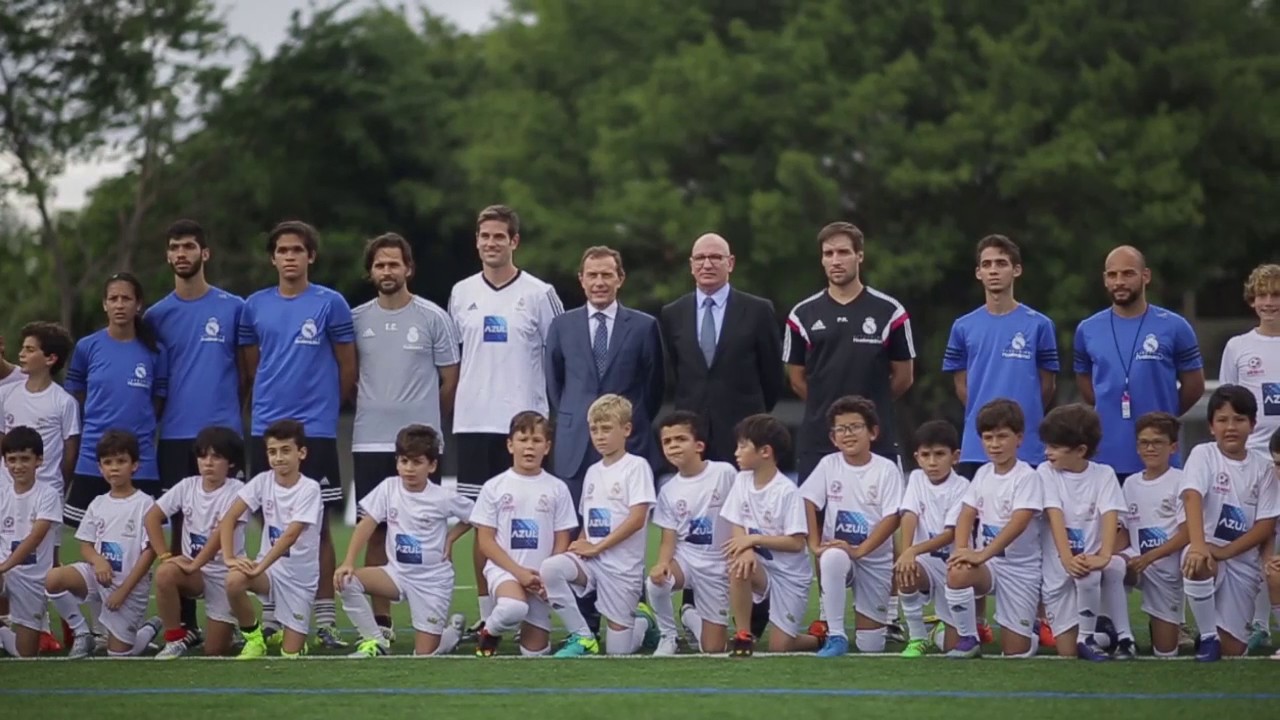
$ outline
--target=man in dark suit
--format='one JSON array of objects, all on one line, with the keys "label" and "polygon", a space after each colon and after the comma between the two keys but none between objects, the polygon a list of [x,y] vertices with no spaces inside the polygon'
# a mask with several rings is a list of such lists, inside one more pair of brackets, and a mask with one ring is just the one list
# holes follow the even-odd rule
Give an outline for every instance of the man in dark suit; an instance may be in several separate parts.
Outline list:
[{"label": "man in dark suit", "polygon": [[697,412],[706,424],[706,459],[733,463],[736,444],[733,433],[737,422],[752,414],[770,412],[779,398],[783,381],[782,353],[779,326],[771,301],[730,288],[729,279],[735,264],[728,242],[717,234],[705,234],[694,242],[690,262],[697,289],[662,308],[660,315],[662,337],[672,375],[675,408]]},{"label": "man in dark suit", "polygon": [[664,361],[658,324],[652,316],[620,305],[616,297],[625,277],[621,255],[611,248],[599,246],[586,249],[581,262],[579,276],[588,304],[558,316],[552,322],[547,336],[545,369],[551,417],[556,431],[551,455],[553,473],[568,483],[576,508],[587,469],[600,458],[590,441],[586,410],[602,394],[615,393],[627,398],[633,405],[633,432],[627,443],[627,451],[646,459],[656,468],[661,458],[651,425],[660,407],[664,391]]}]

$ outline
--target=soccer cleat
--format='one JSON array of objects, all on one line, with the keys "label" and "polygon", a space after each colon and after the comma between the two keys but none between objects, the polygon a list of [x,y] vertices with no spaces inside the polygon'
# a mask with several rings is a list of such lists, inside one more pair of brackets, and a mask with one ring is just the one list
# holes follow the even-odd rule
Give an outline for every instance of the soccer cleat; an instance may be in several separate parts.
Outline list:
[{"label": "soccer cleat", "polygon": [[982,653],[982,646],[977,637],[969,636],[962,636],[958,640],[953,649],[946,654],[946,658],[957,659],[970,659],[980,657]]},{"label": "soccer cleat", "polygon": [[95,638],[90,634],[74,635],[68,654],[68,659],[80,659],[90,657],[95,653]]},{"label": "soccer cleat", "polygon": [[496,655],[501,640],[501,636],[489,634],[482,625],[479,630],[477,638],[477,648],[475,652],[477,657],[492,657]]},{"label": "soccer cleat", "polygon": [[749,657],[753,655],[755,638],[747,631],[743,630],[736,633],[730,641],[730,657]]},{"label": "soccer cleat", "polygon": [[1269,627],[1263,624],[1255,622],[1250,622],[1247,627],[1250,633],[1247,643],[1247,652],[1253,652],[1266,645],[1270,638]]},{"label": "soccer cleat", "polygon": [[95,633],[92,635],[94,646],[93,654],[101,654],[106,652],[108,645],[108,639],[106,633]]},{"label": "soccer cleat", "polygon": [[828,636],[829,627],[827,622],[820,620],[815,620],[810,625],[808,629],[808,634],[819,639],[820,643],[825,643]]},{"label": "soccer cleat", "polygon": [[1198,646],[1198,635],[1193,634],[1188,626],[1184,624],[1179,627],[1179,636],[1178,641],[1179,649],[1185,651],[1190,651],[1195,650]]},{"label": "soccer cleat", "polygon": [[42,632],[39,641],[39,654],[52,654],[62,652],[63,646],[50,632]]},{"label": "soccer cleat", "polygon": [[680,625],[683,630],[683,637],[687,645],[692,648],[700,648],[699,641],[694,632],[684,625],[683,621],[684,615],[688,610],[694,609],[695,606],[686,604],[681,607],[681,620]]},{"label": "soccer cleat", "polygon": [[[244,644],[236,658],[242,660],[255,659],[267,656],[267,641],[264,637],[261,628],[252,632],[244,633]],[[275,633],[281,636],[282,633]]]},{"label": "soccer cleat", "polygon": [[1209,638],[1201,638],[1196,653],[1196,661],[1201,662],[1211,662],[1220,660],[1221,656],[1221,646],[1219,638],[1216,635]]},{"label": "soccer cleat", "polygon": [[1077,655],[1078,659],[1094,662],[1102,662],[1110,659],[1108,655],[1102,650],[1098,646],[1096,642],[1092,637],[1088,639],[1077,643]]},{"label": "soccer cleat", "polygon": [[394,628],[390,626],[379,627],[382,638],[386,641],[387,644],[392,644],[395,642],[396,636]]},{"label": "soccer cleat", "polygon": [[1280,661],[1280,650],[1276,650],[1273,654],[1269,656],[1271,660],[1275,660]]},{"label": "soccer cleat", "polygon": [[[990,624],[986,622],[981,622],[977,624],[978,639],[981,644],[989,644],[994,642],[994,631]],[[1052,645],[1052,640],[1048,643]]]},{"label": "soccer cleat", "polygon": [[677,655],[677,640],[675,636],[669,637],[662,637],[653,652],[653,656],[658,657],[667,657]]},{"label": "soccer cleat", "polygon": [[472,625],[466,628],[462,635],[462,640],[473,640],[477,642],[479,641],[481,632],[484,628],[485,625],[484,618],[478,618]]},{"label": "soccer cleat", "polygon": [[822,648],[817,652],[816,656],[820,658],[830,658],[839,657],[845,655],[849,652],[849,642],[847,636],[829,634]]},{"label": "soccer cleat", "polygon": [[645,650],[655,650],[661,640],[661,634],[657,626],[657,621],[656,616],[651,607],[643,601],[638,604],[634,613],[634,617],[647,619],[648,625],[640,649]]},{"label": "soccer cleat", "polygon": [[925,656],[928,652],[931,643],[926,639],[912,639],[900,654],[902,657],[913,658],[917,658]]},{"label": "soccer cleat", "polygon": [[316,641],[317,645],[322,646],[328,649],[340,649],[348,647],[349,643],[342,640],[335,625],[325,625],[317,628],[316,633]]},{"label": "soccer cleat", "polygon": [[175,641],[171,642],[167,642],[155,657],[158,660],[169,660],[176,659],[182,656],[187,652],[188,648],[185,641]]},{"label": "soccer cleat", "polygon": [[186,634],[183,640],[188,649],[193,649],[203,645],[203,637],[201,632],[198,627],[196,628],[190,628],[186,629]]},{"label": "soccer cleat", "polygon": [[568,658],[599,654],[599,644],[594,636],[575,633],[568,638],[563,646],[554,654],[554,658]]},{"label": "soccer cleat", "polygon": [[[348,656],[354,658],[369,658],[381,656],[389,654],[389,642],[385,639],[385,632],[383,638],[374,638],[362,641],[357,644],[357,649]],[[383,628],[384,632],[388,628]]]},{"label": "soccer cleat", "polygon": [[449,617],[448,624],[451,627],[459,633],[459,637],[461,638],[467,630],[465,620],[465,616],[461,613],[455,613]]},{"label": "soccer cleat", "polygon": [[897,643],[906,642],[908,638],[900,623],[895,620],[890,622],[886,626],[886,640],[889,642],[895,642]]},{"label": "soccer cleat", "polygon": [[1131,638],[1122,638],[1118,643],[1112,657],[1116,660],[1131,660],[1136,659],[1137,655],[1135,641]]}]

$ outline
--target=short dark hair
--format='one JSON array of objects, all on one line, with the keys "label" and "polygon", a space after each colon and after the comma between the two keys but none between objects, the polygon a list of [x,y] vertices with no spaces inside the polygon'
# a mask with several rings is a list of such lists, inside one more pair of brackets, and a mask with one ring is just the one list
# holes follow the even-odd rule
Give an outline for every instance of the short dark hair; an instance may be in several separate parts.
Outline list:
[{"label": "short dark hair", "polygon": [[133,432],[123,429],[113,428],[106,431],[98,441],[95,450],[98,461],[105,457],[110,457],[123,454],[128,455],[132,462],[138,462],[140,458],[140,450],[138,438]]},{"label": "short dark hair", "polygon": [[230,466],[228,474],[233,477],[244,465],[245,447],[241,435],[233,429],[225,426],[210,426],[202,429],[197,435],[192,446],[195,457],[200,458],[207,456],[211,453],[228,461]]},{"label": "short dark hair", "polygon": [[179,239],[185,237],[192,237],[202,249],[207,247],[206,234],[204,229],[198,222],[188,219],[179,219],[170,224],[166,232],[166,243],[170,241]]},{"label": "short dark hair", "polygon": [[50,372],[55,375],[66,366],[74,347],[74,341],[69,332],[58,323],[43,321],[35,321],[27,324],[21,329],[20,336],[23,340],[30,338],[36,340],[41,352],[47,356],[52,355],[57,358]]},{"label": "short dark hair", "polygon": [[1236,412],[1246,416],[1256,424],[1258,407],[1256,399],[1251,391],[1242,386],[1233,384],[1224,384],[1216,388],[1208,400],[1207,415],[1208,421],[1211,425],[1216,412],[1225,406],[1229,406]]},{"label": "short dark hair", "polygon": [[395,442],[395,454],[399,457],[423,457],[432,462],[438,462],[440,455],[440,433],[432,427],[422,424],[411,424],[401,429],[397,434]]},{"label": "short dark hair", "polygon": [[476,231],[478,232],[481,224],[487,221],[503,221],[507,226],[508,235],[514,237],[520,234],[520,219],[515,210],[507,206],[499,204],[495,204],[486,207],[478,214],[476,222]]},{"label": "short dark hair", "polygon": [[39,458],[44,456],[44,445],[42,437],[36,429],[22,425],[13,428],[6,433],[0,441],[0,455],[29,451]]},{"label": "short dark hair", "polygon": [[977,244],[975,254],[975,261],[980,264],[983,251],[990,248],[997,249],[1009,258],[1012,265],[1019,267],[1022,263],[1020,249],[1016,243],[1004,235],[993,234],[983,237]]},{"label": "short dark hair", "polygon": [[864,248],[864,234],[858,227],[851,223],[842,221],[828,223],[818,232],[817,239],[819,248],[828,241],[840,236],[846,236],[850,239],[855,252],[862,252]]},{"label": "short dark hair", "polygon": [[1153,411],[1140,416],[1135,423],[1135,435],[1147,429],[1152,429],[1164,435],[1172,442],[1177,442],[1180,434],[1181,422],[1177,417],[1167,412]]},{"label": "short dark hair", "polygon": [[1086,447],[1086,458],[1092,458],[1097,450],[1102,438],[1102,428],[1098,414],[1092,407],[1079,403],[1072,403],[1054,408],[1043,417],[1038,429],[1040,440],[1046,445],[1070,448],[1082,446]]},{"label": "short dark hair", "polygon": [[553,432],[549,420],[539,412],[527,410],[518,413],[512,417],[509,426],[508,438],[514,438],[517,433],[523,432],[533,434],[537,429],[541,428],[548,440],[552,440]]},{"label": "short dark hair", "polygon": [[734,432],[736,440],[749,442],[758,449],[768,446],[772,448],[775,459],[784,454],[790,449],[790,435],[785,426],[779,420],[768,414],[761,413],[748,416],[742,420],[736,425]]},{"label": "short dark hair", "polygon": [[1023,434],[1025,430],[1025,417],[1020,407],[1015,401],[1005,398],[998,398],[984,404],[977,413],[976,423],[979,434],[1005,428],[1017,434]]},{"label": "short dark hair", "polygon": [[705,422],[699,414],[686,410],[676,410],[667,414],[660,419],[658,425],[659,434],[664,429],[670,427],[684,426],[688,427],[695,441],[706,442]]},{"label": "short dark hair", "polygon": [[402,236],[395,233],[388,232],[373,238],[366,243],[363,259],[366,273],[370,273],[377,252],[384,249],[398,249],[402,255],[402,259],[407,268],[413,270],[415,266],[411,244]]},{"label": "short dark hair", "polygon": [[269,424],[263,433],[263,440],[271,439],[281,441],[293,440],[298,448],[306,447],[307,439],[304,423],[293,419],[281,419]]},{"label": "short dark hair", "polygon": [[585,262],[590,259],[612,258],[615,263],[615,270],[620,278],[626,277],[621,253],[617,250],[607,246],[601,245],[588,247],[584,252],[580,260],[579,273],[581,273],[585,266]]},{"label": "short dark hair", "polygon": [[951,422],[941,419],[924,422],[915,432],[916,450],[931,447],[944,447],[953,452],[960,449],[960,442],[959,435],[955,427]]},{"label": "short dark hair", "polygon": [[294,220],[279,222],[268,234],[267,245],[268,255],[274,255],[279,238],[285,235],[295,235],[301,238],[309,256],[314,256],[318,253],[319,233],[314,227],[305,222]]},{"label": "short dark hair", "polygon": [[1269,452],[1274,455],[1280,454],[1280,428],[1277,429],[1270,438],[1269,443]]},{"label": "short dark hair", "polygon": [[853,395],[848,395],[836,399],[829,406],[826,415],[828,427],[834,426],[836,418],[841,415],[854,414],[860,416],[869,429],[875,429],[879,427],[879,420],[875,405],[872,401],[864,397]]}]

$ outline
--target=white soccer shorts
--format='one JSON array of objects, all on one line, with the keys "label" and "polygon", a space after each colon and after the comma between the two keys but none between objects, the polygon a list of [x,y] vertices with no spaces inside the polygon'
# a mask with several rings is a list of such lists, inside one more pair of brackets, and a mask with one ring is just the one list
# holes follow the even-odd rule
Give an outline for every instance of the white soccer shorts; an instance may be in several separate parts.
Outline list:
[{"label": "white soccer shorts", "polygon": [[809,585],[799,587],[772,573],[767,565],[760,562],[759,566],[765,571],[766,587],[763,593],[753,593],[753,602],[760,603],[767,597],[769,601],[769,621],[778,630],[791,637],[796,637],[799,633],[801,624],[804,620],[808,607]]},{"label": "white soccer shorts", "polygon": [[634,625],[634,613],[638,603],[643,597],[644,580],[643,569],[631,577],[616,576],[601,566],[599,558],[582,558],[572,553],[566,555],[573,560],[587,580],[585,587],[570,583],[571,588],[577,597],[584,597],[594,590],[597,594],[596,609],[602,616],[614,624],[628,629]]},{"label": "white soccer shorts", "polygon": [[[1246,642],[1250,635],[1249,624],[1253,619],[1255,599],[1261,587],[1262,577],[1259,556],[1256,552],[1250,551],[1231,559],[1218,562],[1214,595],[1218,616],[1218,627],[1239,641]],[[1182,554],[1183,558],[1189,549],[1184,549]]]},{"label": "white soccer shorts", "polygon": [[439,636],[446,625],[453,592],[455,576],[452,565],[444,563],[440,570],[429,576],[419,577],[406,576],[391,564],[380,567],[401,592],[397,602],[407,602],[410,609],[412,624],[415,631]]},{"label": "white soccer shorts", "polygon": [[[1171,555],[1157,561],[1148,566],[1139,577],[1136,588],[1142,594],[1141,610],[1153,618],[1177,625],[1181,625],[1185,617],[1185,598],[1180,563],[1180,555]],[[1120,553],[1127,558],[1135,557],[1138,553],[1132,548],[1127,548]]]},{"label": "white soccer shorts", "polygon": [[954,617],[945,598],[945,594],[947,573],[946,560],[930,555],[916,556],[916,563],[928,579],[929,586],[928,595],[934,606],[934,614],[946,625],[954,627]]},{"label": "white soccer shorts", "polygon": [[727,626],[729,622],[729,588],[727,563],[722,554],[715,552],[709,553],[686,549],[678,544],[674,558],[680,567],[685,579],[685,587],[693,590],[695,594],[695,604],[699,615],[702,620],[718,625]]},{"label": "white soccer shorts", "polygon": [[1027,637],[1032,637],[1040,599],[1041,581],[1041,565],[1039,559],[1021,564],[1010,563],[1004,558],[993,558],[986,563],[991,577],[996,605],[995,619],[1002,629]]},{"label": "white soccer shorts", "polygon": [[0,574],[0,597],[8,598],[10,622],[38,631],[43,630],[45,615],[47,607],[44,578],[35,579],[22,573],[18,567],[4,574]]},{"label": "white soccer shorts", "polygon": [[203,572],[204,589],[202,595],[204,602],[205,614],[207,619],[232,625],[238,625],[230,605],[225,587],[226,573],[215,574]]},{"label": "white soccer shorts", "polygon": [[274,564],[267,569],[266,575],[270,584],[268,595],[259,597],[265,602],[272,602],[275,606],[275,619],[285,628],[303,635],[310,635],[310,622],[315,598],[316,584],[301,585],[282,571]]},{"label": "white soccer shorts", "polygon": [[[552,627],[550,605],[544,600],[536,595],[525,591],[525,600],[528,610],[523,622],[543,630],[550,632]],[[489,561],[485,566],[483,573],[490,591],[490,596],[496,598],[499,587],[503,584],[508,582],[519,586],[518,582],[512,574]]]},{"label": "white soccer shorts", "polygon": [[115,610],[109,609],[106,604],[113,591],[111,587],[103,587],[97,581],[92,566],[86,562],[78,562],[73,565],[79,572],[84,580],[88,593],[98,593],[103,605],[99,619],[103,627],[117,640],[127,645],[132,645],[135,641],[137,630],[143,625],[150,595],[151,583],[149,574],[141,580],[119,608]]},{"label": "white soccer shorts", "polygon": [[1055,637],[1063,634],[1079,626],[1079,610],[1077,590],[1074,578],[1068,575],[1065,580],[1053,587],[1046,586],[1042,588],[1045,611],[1045,616]]},{"label": "white soccer shorts", "polygon": [[854,591],[854,610],[859,614],[881,625],[887,624],[889,620],[889,603],[893,574],[893,561],[887,558],[879,561],[854,560],[849,574],[845,577],[845,585]]}]

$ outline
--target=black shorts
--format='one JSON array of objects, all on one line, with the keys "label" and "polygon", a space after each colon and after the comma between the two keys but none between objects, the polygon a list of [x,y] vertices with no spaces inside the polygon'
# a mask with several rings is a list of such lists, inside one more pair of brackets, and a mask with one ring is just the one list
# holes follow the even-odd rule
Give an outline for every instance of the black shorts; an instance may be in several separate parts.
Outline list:
[{"label": "black shorts", "polygon": [[959,462],[954,465],[953,469],[956,473],[965,478],[972,481],[975,476],[977,471],[984,463],[978,462]]},{"label": "black shorts", "polygon": [[[398,475],[396,456],[395,452],[378,451],[374,452],[352,452],[354,475],[353,480],[357,503],[369,494],[384,480]],[[435,470],[429,476],[429,480],[435,484],[440,485],[442,476],[441,471],[442,462],[438,462]],[[363,512],[357,507],[357,516],[363,516]]]},{"label": "black shorts", "polygon": [[[317,481],[321,487],[322,500],[326,509],[341,508],[345,502],[342,485],[337,440],[333,438],[316,438],[312,437],[307,439],[307,455],[301,465],[301,473]],[[264,439],[259,436],[249,437],[248,450],[248,457],[251,470],[251,477],[259,473],[269,470]]]},{"label": "black shorts", "polygon": [[[109,492],[111,487],[101,476],[74,474],[67,495],[63,510],[64,525],[74,528],[78,528],[85,512],[94,499]],[[135,480],[134,485],[138,489],[157,499],[162,493],[159,482],[152,480]]]},{"label": "black shorts", "polygon": [[455,435],[453,444],[456,452],[458,472],[458,493],[466,497],[476,498],[485,482],[511,468],[511,457],[507,447],[507,435],[495,433],[461,433]]},{"label": "black shorts", "polygon": [[157,462],[160,479],[160,487],[162,492],[168,491],[184,479],[199,474],[196,458],[194,452],[194,439],[171,439],[159,441],[157,447]]}]

